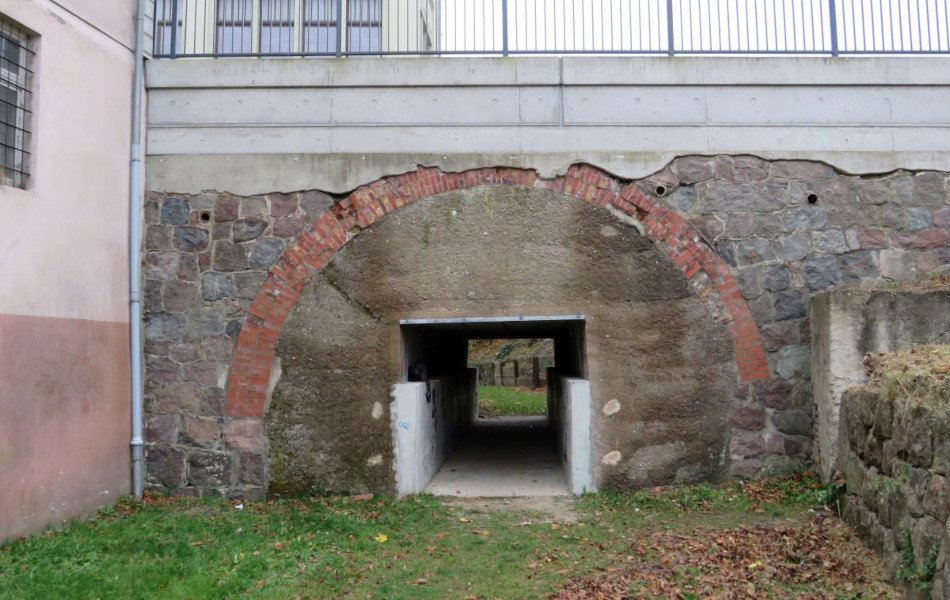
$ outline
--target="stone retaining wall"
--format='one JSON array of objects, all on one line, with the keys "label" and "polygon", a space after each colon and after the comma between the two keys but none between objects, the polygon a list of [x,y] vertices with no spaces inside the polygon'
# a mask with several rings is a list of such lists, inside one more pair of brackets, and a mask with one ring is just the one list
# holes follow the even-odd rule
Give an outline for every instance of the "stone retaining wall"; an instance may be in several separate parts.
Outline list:
[{"label": "stone retaining wall", "polygon": [[[733,476],[774,474],[808,467],[812,450],[812,414],[808,301],[812,295],[826,288],[887,280],[906,281],[950,261],[950,202],[947,173],[901,171],[877,177],[849,176],[825,164],[801,161],[768,161],[752,156],[694,156],[675,159],[665,170],[634,184],[672,220],[699,233],[680,258],[687,259],[711,250],[725,265],[721,276],[738,284],[738,301],[749,306],[768,368],[768,378],[742,376],[735,398],[729,398],[732,435],[724,462]],[[147,193],[145,253],[147,476],[149,485],[191,494],[212,492],[254,496],[265,493],[267,441],[258,415],[226,416],[225,405],[235,343],[270,268],[323,215],[347,212],[347,201],[315,190],[240,198],[222,190],[193,195]],[[703,299],[716,295],[716,285],[695,283],[706,276],[702,272],[690,281]],[[268,386],[268,374],[248,371],[250,385]],[[615,186],[604,173],[583,167],[580,173]],[[749,336],[733,332],[738,345]],[[611,408],[605,405],[594,408],[609,416]],[[563,184],[584,183],[566,176]],[[715,314],[714,320],[729,319],[729,315]],[[271,367],[280,370],[279,355]]]},{"label": "stone retaining wall", "polygon": [[[946,554],[950,548],[950,415],[945,408],[925,406],[904,399],[890,400],[880,389],[856,388],[845,393],[843,399],[842,449],[847,491],[842,508],[845,519],[871,548],[883,556],[887,568],[893,579],[905,588],[909,598],[950,599],[950,575],[946,569]],[[950,401],[950,387],[945,387],[943,403]]]}]

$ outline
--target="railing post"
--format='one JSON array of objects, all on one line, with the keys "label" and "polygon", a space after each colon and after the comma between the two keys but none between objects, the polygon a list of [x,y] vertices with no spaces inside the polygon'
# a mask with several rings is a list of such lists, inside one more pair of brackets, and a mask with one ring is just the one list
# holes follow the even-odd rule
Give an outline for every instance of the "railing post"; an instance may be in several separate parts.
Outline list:
[{"label": "railing post", "polygon": [[502,0],[502,18],[503,40],[503,56],[507,57],[509,52],[508,35],[508,0]]},{"label": "railing post", "polygon": [[177,45],[178,23],[178,8],[179,0],[172,0],[172,23],[170,55],[171,58],[176,58],[177,54]]},{"label": "railing post", "polygon": [[831,52],[833,57],[837,57],[839,55],[837,26],[836,9],[836,0],[828,0],[829,8],[830,31],[831,41]]},{"label": "railing post", "polygon": [[674,30],[673,15],[673,0],[667,0],[667,22],[668,44],[668,56],[674,56],[675,52]]},{"label": "railing post", "polygon": [[344,26],[346,22],[343,13],[343,0],[336,0],[337,24],[336,53],[336,57],[342,57],[343,53],[343,39],[345,31]]}]

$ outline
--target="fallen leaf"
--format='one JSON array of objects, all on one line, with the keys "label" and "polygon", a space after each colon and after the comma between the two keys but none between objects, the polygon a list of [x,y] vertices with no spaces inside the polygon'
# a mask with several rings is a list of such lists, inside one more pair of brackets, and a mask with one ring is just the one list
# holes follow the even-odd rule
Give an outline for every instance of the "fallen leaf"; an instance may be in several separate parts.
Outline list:
[{"label": "fallen leaf", "polygon": [[413,583],[413,585],[417,585],[415,586],[422,585],[428,583],[427,579],[423,578],[417,578]]},{"label": "fallen leaf", "polygon": [[459,522],[464,523],[470,523],[471,521],[472,520],[464,517],[461,518],[459,518]]},{"label": "fallen leaf", "polygon": [[380,533],[372,539],[380,543],[384,543],[388,540],[388,536],[385,534]]}]

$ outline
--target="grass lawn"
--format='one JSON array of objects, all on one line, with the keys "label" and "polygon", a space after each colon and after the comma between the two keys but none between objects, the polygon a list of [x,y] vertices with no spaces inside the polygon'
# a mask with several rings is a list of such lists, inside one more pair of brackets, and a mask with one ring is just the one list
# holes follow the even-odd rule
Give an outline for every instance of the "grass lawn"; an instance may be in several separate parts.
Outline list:
[{"label": "grass lawn", "polygon": [[536,390],[525,388],[490,386],[479,386],[478,393],[479,417],[513,416],[542,416],[546,414],[547,407],[546,390]]},{"label": "grass lawn", "polygon": [[[627,494],[590,495],[568,502],[570,517],[509,500],[460,501],[421,496],[396,501],[390,498],[311,498],[244,504],[239,510],[234,502],[152,498],[141,504],[125,501],[89,520],[0,546],[0,598],[136,599],[141,598],[385,598],[389,599],[636,598],[705,598],[714,593],[730,598],[732,588],[759,598],[900,598],[882,580],[875,557],[858,545],[832,513],[818,520],[810,509],[826,501],[825,490],[809,477],[756,484],[670,488]],[[809,547],[795,546],[797,536]]]}]

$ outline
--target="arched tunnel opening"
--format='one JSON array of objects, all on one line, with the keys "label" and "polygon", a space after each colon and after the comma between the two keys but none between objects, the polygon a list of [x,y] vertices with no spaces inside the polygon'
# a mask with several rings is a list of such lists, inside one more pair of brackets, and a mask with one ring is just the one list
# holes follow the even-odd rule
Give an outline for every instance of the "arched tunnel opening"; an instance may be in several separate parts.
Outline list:
[{"label": "arched tunnel opening", "polygon": [[[587,375],[585,320],[582,315],[487,318],[409,319],[400,321],[402,348],[401,381],[393,387],[392,421],[395,451],[396,487],[400,495],[422,492],[460,496],[504,496],[559,495],[594,490],[591,444],[592,403]],[[546,406],[543,416],[514,416],[498,418],[478,418],[478,371],[469,362],[470,341],[481,339],[520,339],[547,338],[554,342],[554,364],[545,370]]]}]

